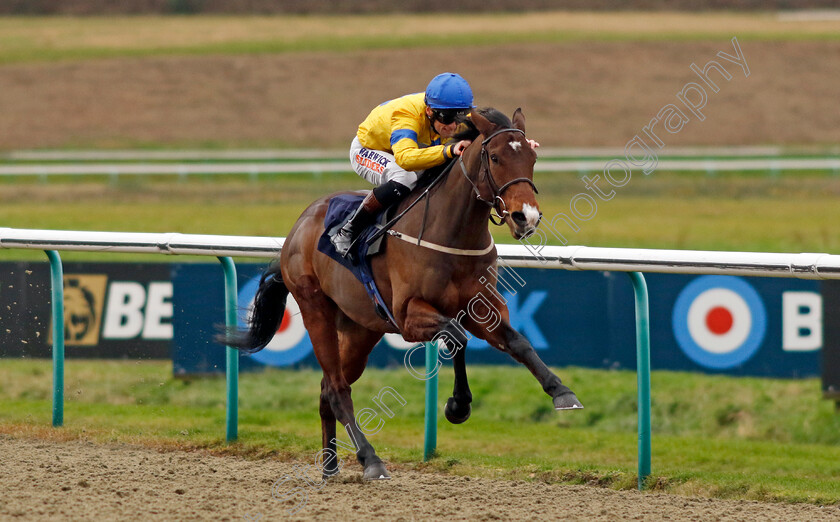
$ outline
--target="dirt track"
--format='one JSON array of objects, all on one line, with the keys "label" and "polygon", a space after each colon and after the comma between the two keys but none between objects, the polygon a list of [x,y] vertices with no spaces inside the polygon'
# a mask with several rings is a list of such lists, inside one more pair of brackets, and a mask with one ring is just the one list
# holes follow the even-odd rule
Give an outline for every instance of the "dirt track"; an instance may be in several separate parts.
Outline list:
[{"label": "dirt track", "polygon": [[23,440],[1,436],[0,443],[2,462],[0,469],[0,520],[273,520],[356,519],[411,520],[449,519],[454,520],[546,520],[562,518],[576,520],[785,520],[838,520],[840,508],[690,498],[632,491],[617,491],[585,486],[569,486],[469,478],[394,469],[392,481],[361,483],[358,465],[347,466],[339,478],[312,493],[294,516],[287,515],[292,502],[282,503],[271,496],[272,486],[299,463],[211,456],[205,454],[176,452],[163,453],[141,447],[96,445],[88,442],[61,442]]},{"label": "dirt track", "polygon": [[[623,146],[649,122],[665,104],[678,103],[675,94],[689,82],[700,81],[689,67],[692,62],[702,67],[720,51],[735,52],[727,39],[714,42],[696,42],[523,44],[452,49],[410,49],[361,52],[120,59],[0,67],[1,149],[56,147],[124,147],[147,143],[192,146],[211,143],[232,146],[346,147],[357,126],[373,106],[398,95],[423,89],[430,78],[445,69],[458,70],[474,84],[477,104],[495,106],[509,113],[521,105],[528,119],[528,132],[547,146]],[[723,61],[732,78],[729,82],[712,72],[721,92],[710,93],[702,122],[693,117],[678,134],[666,135],[668,145],[837,144],[840,140],[836,95],[840,74],[840,42],[767,42],[743,41],[740,46],[751,73],[747,79],[739,66]]]}]

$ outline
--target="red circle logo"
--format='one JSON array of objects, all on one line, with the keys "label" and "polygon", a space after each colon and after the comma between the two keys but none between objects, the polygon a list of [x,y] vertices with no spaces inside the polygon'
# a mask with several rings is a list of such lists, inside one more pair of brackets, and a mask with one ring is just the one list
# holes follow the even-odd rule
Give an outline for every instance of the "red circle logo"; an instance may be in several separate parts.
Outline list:
[{"label": "red circle logo", "polygon": [[291,314],[288,308],[283,311],[284,313],[281,322],[277,330],[278,334],[283,332],[290,326],[291,322]]},{"label": "red circle logo", "polygon": [[717,335],[723,335],[731,330],[734,320],[732,314],[727,308],[720,306],[716,306],[708,311],[705,320],[707,326],[710,332]]}]

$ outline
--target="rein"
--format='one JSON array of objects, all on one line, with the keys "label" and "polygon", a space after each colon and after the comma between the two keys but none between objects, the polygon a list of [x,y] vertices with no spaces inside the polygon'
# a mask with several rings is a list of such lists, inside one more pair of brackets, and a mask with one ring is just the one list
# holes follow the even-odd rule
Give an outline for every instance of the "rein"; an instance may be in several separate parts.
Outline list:
[{"label": "rein", "polygon": [[500,226],[504,224],[509,214],[506,208],[502,208],[505,204],[501,196],[504,191],[512,185],[522,182],[526,182],[531,185],[535,193],[539,192],[531,179],[524,177],[517,178],[510,181],[499,187],[494,178],[490,166],[489,157],[486,147],[489,142],[498,135],[510,132],[517,132],[525,136],[525,132],[519,129],[513,128],[506,128],[498,130],[482,141],[480,154],[481,162],[479,173],[480,181],[486,181],[492,192],[492,199],[488,200],[483,198],[477,185],[470,179],[463,161],[463,156],[460,156],[458,162],[462,173],[467,180],[472,186],[477,199],[491,207],[499,221],[496,221],[491,212],[490,221],[495,225]]},{"label": "rein", "polygon": [[[367,240],[368,245],[387,232],[410,210],[419,202],[423,199],[428,197],[430,191],[434,187],[442,180],[443,180],[453,167],[455,162],[451,161],[431,183],[426,188],[421,195],[417,198],[401,212],[385,224]],[[423,231],[425,227],[426,217],[428,210],[428,198],[427,202],[420,236],[422,237]]]}]

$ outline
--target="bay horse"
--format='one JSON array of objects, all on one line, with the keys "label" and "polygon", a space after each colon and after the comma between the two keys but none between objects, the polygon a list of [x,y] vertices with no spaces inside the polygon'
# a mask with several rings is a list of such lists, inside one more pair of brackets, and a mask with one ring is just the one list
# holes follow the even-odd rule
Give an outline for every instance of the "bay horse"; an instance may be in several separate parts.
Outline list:
[{"label": "bay horse", "polygon": [[[537,379],[558,410],[583,408],[574,393],[542,362],[527,339],[510,326],[508,310],[500,296],[496,307],[502,320],[493,325],[480,322],[489,312],[489,306],[476,312],[473,298],[486,288],[495,289],[497,253],[487,224],[493,210],[507,224],[515,240],[532,235],[541,218],[532,177],[537,154],[525,139],[525,118],[518,108],[511,119],[494,109],[481,109],[471,114],[472,142],[442,181],[430,189],[425,204],[411,207],[393,227],[396,234],[386,236],[384,253],[371,258],[376,283],[396,322],[396,327],[379,316],[361,283],[347,269],[316,249],[332,194],[314,201],[302,214],[289,233],[280,254],[263,275],[257,291],[247,330],[230,332],[220,340],[249,354],[261,349],[273,338],[283,316],[286,298],[290,292],[298,304],[322,373],[320,400],[323,451],[334,458],[324,460],[324,477],[338,473],[335,457],[336,420],[342,424],[355,444],[365,480],[390,478],[387,469],[355,422],[351,386],[363,373],[371,350],[385,333],[400,333],[408,342],[428,342],[434,338],[443,339],[454,361],[454,390],[445,407],[446,419],[457,424],[469,418],[471,398],[465,367],[466,330],[525,365]],[[396,209],[405,210],[425,189],[418,187]],[[463,314],[471,305],[475,313]]]}]

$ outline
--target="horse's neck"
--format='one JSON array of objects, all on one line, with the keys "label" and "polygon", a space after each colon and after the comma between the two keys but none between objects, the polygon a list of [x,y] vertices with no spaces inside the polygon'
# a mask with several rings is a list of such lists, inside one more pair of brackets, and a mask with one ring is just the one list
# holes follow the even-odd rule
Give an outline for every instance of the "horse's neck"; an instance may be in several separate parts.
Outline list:
[{"label": "horse's neck", "polygon": [[[423,231],[423,239],[450,247],[468,249],[480,249],[487,246],[489,239],[488,221],[490,209],[488,205],[476,199],[473,187],[463,174],[461,165],[456,162],[440,186],[431,191],[425,227]],[[405,233],[419,233],[422,225],[425,201],[417,205],[410,227],[411,231],[406,228]],[[477,169],[478,157],[466,158],[465,166],[469,172],[473,167]]]}]

